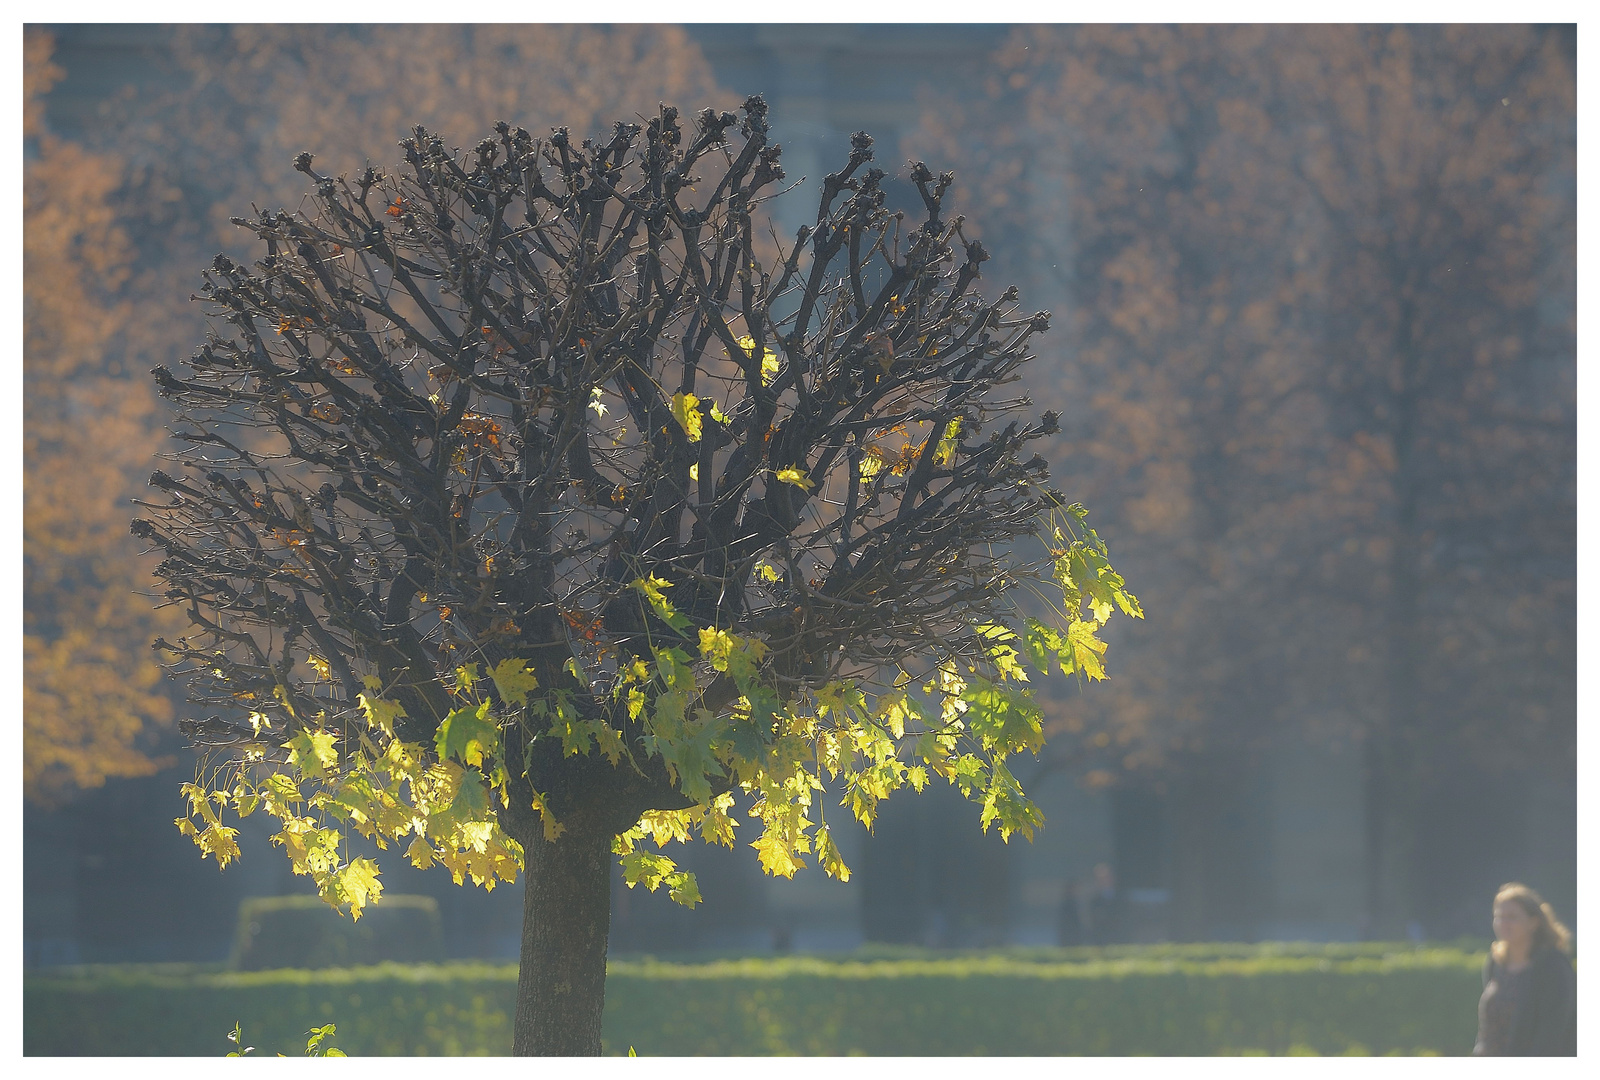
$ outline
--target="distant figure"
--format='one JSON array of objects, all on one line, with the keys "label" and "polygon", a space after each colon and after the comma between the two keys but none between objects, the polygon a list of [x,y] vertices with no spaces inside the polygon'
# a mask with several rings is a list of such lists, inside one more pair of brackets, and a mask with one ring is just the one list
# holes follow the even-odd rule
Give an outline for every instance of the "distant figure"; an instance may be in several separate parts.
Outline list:
[{"label": "distant figure", "polygon": [[1111,944],[1122,940],[1124,928],[1124,901],[1117,888],[1113,870],[1107,863],[1100,863],[1093,868],[1093,881],[1088,904],[1089,942],[1098,945]]},{"label": "distant figure", "polygon": [[1479,1029],[1474,1056],[1575,1056],[1576,1048],[1575,972],[1569,959],[1571,935],[1546,902],[1532,889],[1520,883],[1507,883],[1494,896],[1492,925],[1495,938],[1483,973],[1484,989],[1478,1006]]},{"label": "distant figure", "polygon": [[1067,881],[1058,916],[1057,931],[1058,945],[1066,947],[1085,945],[1084,921],[1082,910],[1084,897],[1080,896],[1080,887],[1076,878]]}]

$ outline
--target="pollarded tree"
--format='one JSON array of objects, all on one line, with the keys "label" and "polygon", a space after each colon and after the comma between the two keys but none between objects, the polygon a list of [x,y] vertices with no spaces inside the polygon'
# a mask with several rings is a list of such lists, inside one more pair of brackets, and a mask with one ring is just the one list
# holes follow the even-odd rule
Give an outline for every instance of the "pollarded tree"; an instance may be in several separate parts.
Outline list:
[{"label": "pollarded tree", "polygon": [[[1043,744],[1023,665],[1103,677],[1098,629],[1116,608],[1140,614],[1079,508],[1047,488],[1043,461],[1027,445],[1055,431],[1055,417],[1024,420],[1025,396],[1005,397],[1047,315],[1017,313],[1014,289],[989,302],[973,291],[985,253],[942,208],[952,178],[914,165],[921,222],[886,212],[868,136],[855,136],[847,165],[826,178],[817,217],[770,265],[759,258],[757,209],[784,178],[759,97],[742,114],[703,112],[686,129],[674,109],[580,146],[561,128],[542,141],[506,124],[465,155],[418,128],[398,173],[328,178],[303,154],[297,164],[316,187],[307,212],[240,219],[267,247],[251,268],[218,257],[203,288],[216,328],[182,374],[158,368],[157,383],[178,408],[176,468],[151,478],[166,498],[134,529],[166,553],[159,572],[193,626],[188,638],[157,642],[214,716],[184,724],[196,742],[235,750],[185,789],[192,811],[179,825],[223,865],[240,854],[225,814],[272,813],[295,869],[354,917],[380,893],[375,861],[350,854],[345,830],[488,887],[527,874],[514,1047],[518,1054],[598,1053],[613,852],[628,880],[693,904],[697,886],[660,849],[691,834],[732,845],[736,792],[746,793],[763,830],[753,843],[767,872],[791,876],[810,852],[826,873],[847,877],[816,792],[836,777],[854,814],[870,826],[877,800],[940,776],[981,805],[981,825],[1030,835],[1042,820],[1007,768],[1008,756]],[[1025,617],[1016,594],[1055,581],[1054,620]],[[1038,533],[1051,553],[1031,562],[1011,545]]]}]

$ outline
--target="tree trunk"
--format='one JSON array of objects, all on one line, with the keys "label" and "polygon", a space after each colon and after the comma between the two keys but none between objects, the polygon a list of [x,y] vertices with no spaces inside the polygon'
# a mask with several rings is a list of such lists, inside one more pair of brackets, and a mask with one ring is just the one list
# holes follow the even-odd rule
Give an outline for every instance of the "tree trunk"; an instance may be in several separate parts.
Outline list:
[{"label": "tree trunk", "polygon": [[546,842],[537,826],[525,840],[525,900],[516,1010],[513,1028],[513,1054],[519,1056],[599,1056],[601,1049],[601,1031],[610,917],[611,829],[574,815],[556,842]]},{"label": "tree trunk", "polygon": [[1367,938],[1394,940],[1408,933],[1415,914],[1415,840],[1418,786],[1416,750],[1422,725],[1419,679],[1422,656],[1422,543],[1419,524],[1422,490],[1418,451],[1422,389],[1415,313],[1411,301],[1403,301],[1396,340],[1399,362],[1399,390],[1391,396],[1394,512],[1387,585],[1385,701],[1382,719],[1368,727],[1364,756],[1366,794]]}]

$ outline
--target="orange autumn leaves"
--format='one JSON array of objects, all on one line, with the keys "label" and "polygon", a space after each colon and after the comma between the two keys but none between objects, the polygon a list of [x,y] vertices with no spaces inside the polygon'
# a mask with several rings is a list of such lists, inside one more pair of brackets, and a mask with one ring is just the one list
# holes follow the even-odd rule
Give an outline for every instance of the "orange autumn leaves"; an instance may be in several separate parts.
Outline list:
[{"label": "orange autumn leaves", "polygon": [[45,126],[41,97],[62,72],[50,62],[51,40],[34,32],[25,41],[25,135],[34,149],[24,164],[24,793],[45,803],[113,777],[146,774],[156,769],[150,729],[170,720],[172,709],[147,644],[168,623],[138,591],[149,579],[127,527],[130,501],[157,446],[154,396],[141,381],[121,373],[122,338],[138,329],[135,312],[114,297],[133,260],[131,245],[116,221],[112,198],[120,180],[120,163],[54,137]]}]

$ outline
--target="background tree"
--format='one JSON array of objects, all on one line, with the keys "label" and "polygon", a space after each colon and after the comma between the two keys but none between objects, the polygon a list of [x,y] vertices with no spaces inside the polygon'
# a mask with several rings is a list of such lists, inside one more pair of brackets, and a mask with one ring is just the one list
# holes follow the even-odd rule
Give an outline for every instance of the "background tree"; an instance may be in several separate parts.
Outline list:
[{"label": "background tree", "polygon": [[[855,135],[848,164],[826,178],[814,224],[758,253],[758,209],[784,178],[759,96],[737,115],[705,110],[686,128],[674,108],[581,145],[562,127],[544,141],[508,124],[464,154],[418,126],[399,172],[324,176],[305,153],[295,163],[315,187],[302,210],[238,218],[267,248],[249,267],[218,255],[202,292],[217,325],[181,375],[158,367],[157,385],[178,406],[176,470],[151,477],[163,496],[133,528],[161,549],[166,596],[191,622],[187,637],[157,642],[214,716],[182,725],[197,742],[237,751],[186,788],[192,814],[179,825],[222,864],[240,854],[224,812],[273,814],[295,869],[354,916],[381,891],[372,859],[351,855],[341,823],[382,847],[410,836],[409,858],[491,887],[527,869],[515,1052],[598,1053],[612,853],[621,854],[625,879],[693,904],[698,888],[659,848],[691,834],[732,845],[734,791],[749,795],[763,831],[753,843],[767,872],[791,876],[809,852],[829,875],[848,877],[815,793],[836,776],[854,816],[870,825],[879,799],[940,776],[979,804],[982,826],[1029,835],[1042,820],[1011,774],[1006,759],[1044,743],[1025,668],[1103,678],[1101,627],[1115,608],[1140,615],[1080,507],[1045,487],[1045,462],[1027,446],[1057,429],[1053,413],[1028,423],[1025,397],[1006,396],[1048,315],[1018,313],[1015,289],[987,302],[973,288],[986,254],[942,208],[952,177],[913,166],[922,220],[887,213],[867,135]],[[1015,599],[1019,586],[1050,607],[1047,622],[1028,616]],[[1049,552],[1030,562],[1012,544],[1037,534]]]},{"label": "background tree", "polygon": [[1570,772],[1575,746],[1575,384],[1573,367],[1574,78],[1559,36],[1533,28],[1350,29],[1305,42],[1287,58],[1307,131],[1296,170],[1315,201],[1328,243],[1329,402],[1334,436],[1373,483],[1367,515],[1379,574],[1361,634],[1382,641],[1382,675],[1365,710],[1369,915],[1376,934],[1399,932],[1418,911],[1419,817],[1441,778],[1466,766]]},{"label": "background tree", "polygon": [[50,62],[51,39],[41,32],[25,35],[24,292],[23,393],[24,423],[24,794],[35,802],[56,803],[77,788],[99,786],[109,777],[147,775],[159,765],[152,736],[172,715],[147,641],[169,624],[136,592],[148,579],[149,568],[137,562],[137,544],[126,534],[127,500],[157,446],[156,398],[145,381],[131,382],[123,373],[120,339],[142,315],[116,296],[134,255],[113,210],[121,163],[56,138],[45,125],[41,99],[62,71]]},{"label": "background tree", "polygon": [[[937,101],[919,145],[977,173],[987,239],[999,250],[1027,250],[1036,288],[1065,288],[1074,309],[1057,385],[1038,392],[1064,411],[1057,471],[1084,477],[1080,494],[1108,515],[1159,619],[1128,642],[1134,674],[1116,685],[1116,719],[1098,733],[1070,702],[1056,716],[1116,756],[1079,755],[1080,765],[1162,775],[1183,803],[1173,847],[1180,890],[1210,895],[1186,929],[1192,934],[1247,899],[1194,881],[1197,875],[1247,883],[1205,844],[1221,830],[1203,795],[1227,797],[1251,751],[1288,724],[1350,730],[1366,753],[1368,933],[1395,936],[1420,912],[1419,878],[1445,829],[1418,819],[1429,800],[1515,769],[1571,785],[1574,615],[1572,284],[1573,81],[1570,51],[1557,31],[1523,27],[1406,29],[1094,27],[1018,31],[981,93]],[[1211,864],[1183,869],[1186,851]]]}]

